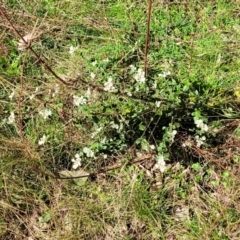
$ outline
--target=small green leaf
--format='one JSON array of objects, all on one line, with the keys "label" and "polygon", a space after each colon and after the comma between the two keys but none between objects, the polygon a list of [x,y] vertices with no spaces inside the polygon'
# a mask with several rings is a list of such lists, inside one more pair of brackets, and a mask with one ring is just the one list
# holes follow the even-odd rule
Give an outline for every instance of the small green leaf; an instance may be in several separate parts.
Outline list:
[{"label": "small green leaf", "polygon": [[189,90],[189,86],[188,85],[184,85],[183,90],[185,92]]},{"label": "small green leaf", "polygon": [[192,163],[192,168],[196,171],[200,170],[201,169],[201,165],[198,163],[194,163],[193,165]]},{"label": "small green leaf", "polygon": [[43,217],[44,221],[44,222],[48,222],[51,218],[51,217],[50,213],[45,213]]},{"label": "small green leaf", "polygon": [[139,126],[139,130],[144,131],[146,130],[146,126],[141,124]]},{"label": "small green leaf", "polygon": [[19,66],[19,62],[17,61],[16,61],[12,63],[11,66],[14,70],[15,69]]}]

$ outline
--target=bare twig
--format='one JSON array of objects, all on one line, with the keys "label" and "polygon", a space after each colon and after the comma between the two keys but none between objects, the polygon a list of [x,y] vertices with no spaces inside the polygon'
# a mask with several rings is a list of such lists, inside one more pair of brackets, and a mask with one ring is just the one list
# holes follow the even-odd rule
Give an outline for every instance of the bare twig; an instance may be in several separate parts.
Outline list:
[{"label": "bare twig", "polygon": [[[125,165],[119,164],[115,164],[115,165],[107,167],[108,168],[102,168],[99,170],[95,172],[83,174],[84,175],[76,176],[62,177],[58,174],[60,173],[55,173],[55,177],[58,179],[68,179],[85,178],[91,176],[95,176],[101,173],[106,173],[110,171],[122,168]],[[155,152],[151,153],[149,153],[139,158],[136,158],[131,161],[132,162],[127,163],[127,165],[131,165],[148,160],[154,157],[155,156]]]},{"label": "bare twig", "polygon": [[147,76],[147,68],[148,52],[149,37],[150,27],[151,14],[152,4],[152,0],[149,0],[148,9],[147,24],[146,30],[145,43],[144,61],[144,65],[145,79]]}]

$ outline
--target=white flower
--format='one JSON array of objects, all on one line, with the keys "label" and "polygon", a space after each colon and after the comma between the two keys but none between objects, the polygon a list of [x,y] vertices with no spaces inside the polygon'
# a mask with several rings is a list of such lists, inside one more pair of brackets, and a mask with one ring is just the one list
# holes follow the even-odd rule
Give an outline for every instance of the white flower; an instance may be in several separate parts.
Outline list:
[{"label": "white flower", "polygon": [[117,90],[114,86],[112,81],[112,77],[109,77],[107,82],[105,83],[104,84],[104,91],[111,92],[117,92]]},{"label": "white flower", "polygon": [[42,115],[43,118],[46,119],[50,116],[52,115],[52,114],[51,110],[47,109],[44,109],[38,112],[40,113],[38,114]]},{"label": "white flower", "polygon": [[8,118],[8,124],[13,124],[15,121],[15,116],[14,112],[11,112],[9,117]]},{"label": "white flower", "polygon": [[152,87],[154,89],[158,88],[157,87],[157,82],[155,81]]},{"label": "white flower", "polygon": [[165,163],[163,155],[158,155],[156,161],[157,159],[157,162],[154,166],[154,168],[161,170],[159,171],[163,173],[165,171],[166,167],[166,163]]},{"label": "white flower", "polygon": [[156,101],[155,104],[157,108],[159,108],[161,104],[161,101]]},{"label": "white flower", "polygon": [[136,152],[136,156],[139,158],[141,158],[143,156],[142,152]]},{"label": "white flower", "polygon": [[208,130],[208,126],[205,124],[202,129],[203,131],[207,132]]},{"label": "white flower", "polygon": [[69,53],[71,55],[79,48],[77,47],[70,46]]},{"label": "white flower", "polygon": [[171,131],[173,132],[169,132],[170,139],[171,143],[173,143],[175,136],[177,133],[177,131],[175,130]]},{"label": "white flower", "polygon": [[188,136],[188,138],[182,145],[182,147],[186,148],[187,147],[191,147],[192,145],[191,136]]},{"label": "white flower", "polygon": [[145,73],[144,72],[140,67],[137,71],[137,72],[134,77],[135,80],[140,83],[145,83],[146,79],[145,78]]},{"label": "white flower", "polygon": [[90,74],[91,79],[95,79],[95,75],[96,76],[92,71]]},{"label": "white flower", "polygon": [[184,142],[182,145],[182,147],[186,148],[188,146],[188,142]]},{"label": "white flower", "polygon": [[103,62],[108,63],[109,62],[109,58],[107,58],[103,60]]},{"label": "white flower", "polygon": [[92,61],[92,66],[96,66],[97,65],[97,61],[96,59],[93,63]]},{"label": "white flower", "polygon": [[169,71],[165,71],[162,73],[157,75],[160,77],[166,78],[167,76],[171,75],[171,72]]},{"label": "white flower", "polygon": [[98,127],[100,128],[96,129],[96,131],[91,134],[91,138],[94,138],[102,129],[102,127]]},{"label": "white flower", "polygon": [[114,123],[113,121],[111,122],[110,123],[110,124],[112,128],[117,130],[118,128],[119,130],[119,125]]},{"label": "white flower", "polygon": [[84,146],[83,151],[86,155],[88,157],[94,157],[94,152],[89,148],[85,147]]},{"label": "white flower", "polygon": [[74,170],[81,166],[81,159],[79,154],[75,154],[75,158],[72,158],[71,162],[72,161],[73,162],[73,166],[72,167]]},{"label": "white flower", "polygon": [[91,96],[91,92],[90,88],[88,88],[85,94],[85,97],[89,99]]},{"label": "white flower", "polygon": [[206,137],[204,136],[200,137],[197,135],[196,134],[195,138],[197,145],[197,147],[201,147],[201,146],[204,142],[205,140],[206,142]]},{"label": "white flower", "polygon": [[131,72],[135,72],[136,71],[136,67],[134,65],[130,65],[129,67],[131,71]]},{"label": "white flower", "polygon": [[205,132],[209,131],[208,130],[208,126],[205,124],[204,124],[202,119],[194,119],[194,121],[197,127],[198,128]]},{"label": "white flower", "polygon": [[10,95],[9,94],[9,99],[11,99],[12,100],[15,94],[15,93],[14,89]]},{"label": "white flower", "polygon": [[74,95],[73,98],[73,103],[76,107],[77,106],[81,105],[86,104],[87,101],[83,96],[79,97]]},{"label": "white flower", "polygon": [[38,144],[39,145],[44,145],[46,141],[47,138],[45,134],[39,139]]},{"label": "white flower", "polygon": [[[35,94],[34,93],[36,93],[39,91],[39,87],[36,87],[34,92],[33,94],[32,93],[29,97],[30,100],[33,100],[35,96]],[[51,90],[49,88],[49,94]]]},{"label": "white flower", "polygon": [[155,145],[151,145],[149,146],[151,150],[154,150],[156,148]]},{"label": "white flower", "polygon": [[34,94],[31,94],[29,97],[30,100],[33,100],[35,96]]},{"label": "white flower", "polygon": [[53,91],[52,97],[55,97],[58,93],[60,89],[60,88],[59,84],[55,84],[54,93]]},{"label": "white flower", "polygon": [[123,91],[129,96],[131,97],[132,95],[133,94],[129,91],[127,90]]}]

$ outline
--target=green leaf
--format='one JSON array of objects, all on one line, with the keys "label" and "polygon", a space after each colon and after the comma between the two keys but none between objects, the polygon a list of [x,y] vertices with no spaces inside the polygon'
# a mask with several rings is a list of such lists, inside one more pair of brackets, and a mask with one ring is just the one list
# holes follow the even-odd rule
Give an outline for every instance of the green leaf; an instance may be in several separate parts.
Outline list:
[{"label": "green leaf", "polygon": [[15,69],[19,66],[19,62],[17,61],[16,61],[12,63],[11,66],[14,70]]},{"label": "green leaf", "polygon": [[191,114],[197,119],[199,119],[201,116],[201,111],[197,110],[196,110]]},{"label": "green leaf", "polygon": [[189,86],[188,85],[184,85],[183,90],[185,92],[189,90]]},{"label": "green leaf", "polygon": [[45,222],[46,222],[50,221],[51,217],[50,213],[45,213],[43,217],[44,221]]},{"label": "green leaf", "polygon": [[146,126],[141,124],[139,126],[139,130],[144,131],[146,130]]}]

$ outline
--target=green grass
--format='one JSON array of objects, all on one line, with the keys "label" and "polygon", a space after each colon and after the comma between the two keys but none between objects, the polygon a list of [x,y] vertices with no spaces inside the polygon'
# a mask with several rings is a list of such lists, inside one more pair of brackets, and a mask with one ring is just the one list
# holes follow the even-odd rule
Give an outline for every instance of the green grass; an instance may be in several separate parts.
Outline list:
[{"label": "green grass", "polygon": [[[150,26],[147,73],[144,79],[145,42],[148,6],[146,1],[49,1],[21,2],[12,0],[3,2],[4,10],[13,26],[24,36],[30,33],[37,37],[30,44],[47,66],[46,68],[30,49],[18,50],[19,37],[2,14],[0,28],[0,164],[0,239],[169,239],[239,239],[239,141],[239,56],[240,22],[238,16],[239,9],[236,1],[210,1],[202,2],[193,0],[183,3],[176,1],[153,1]],[[60,179],[60,175],[67,177],[74,174],[89,174],[88,178]],[[75,172],[73,161],[79,165]],[[54,76],[47,68],[51,69],[58,77]],[[76,161],[81,157],[81,165]],[[71,84],[63,84],[61,80]],[[48,110],[49,115],[44,117]]]}]

